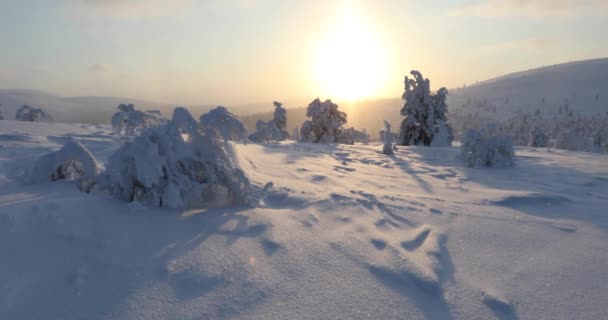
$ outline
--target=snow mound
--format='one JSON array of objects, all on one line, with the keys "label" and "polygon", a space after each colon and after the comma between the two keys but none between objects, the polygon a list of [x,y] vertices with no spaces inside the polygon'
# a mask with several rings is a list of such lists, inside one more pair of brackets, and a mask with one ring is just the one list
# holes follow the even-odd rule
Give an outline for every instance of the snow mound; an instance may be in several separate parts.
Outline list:
[{"label": "snow mound", "polygon": [[83,145],[76,140],[72,139],[57,151],[49,153],[40,157],[35,163],[29,175],[29,181],[35,183],[49,180],[53,181],[65,179],[92,179],[97,175],[99,170],[94,157]]},{"label": "snow mound", "polygon": [[191,116],[186,109],[179,108],[175,110],[173,119],[167,124],[149,129],[132,141],[124,144],[109,158],[107,169],[98,179],[98,188],[108,191],[114,196],[127,201],[138,201],[150,206],[174,208],[183,208],[200,207],[218,202],[222,204],[235,201],[248,203],[252,187],[244,172],[236,166],[230,155],[231,145],[220,141],[213,130],[203,134],[191,120]]}]

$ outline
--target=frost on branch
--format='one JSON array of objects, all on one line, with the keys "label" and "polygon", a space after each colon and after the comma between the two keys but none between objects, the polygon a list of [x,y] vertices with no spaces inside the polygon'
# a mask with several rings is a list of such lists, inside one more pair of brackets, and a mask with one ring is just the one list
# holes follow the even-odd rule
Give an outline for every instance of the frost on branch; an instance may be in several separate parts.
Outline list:
[{"label": "frost on branch", "polygon": [[120,104],[117,109],[119,111],[112,116],[112,127],[114,132],[119,135],[130,136],[134,136],[139,131],[158,125],[164,121],[159,110],[145,111],[136,110],[133,104]]},{"label": "frost on branch", "polygon": [[65,144],[62,148],[57,151],[49,153],[40,157],[35,163],[29,174],[29,181],[33,183],[47,181],[53,181],[65,179],[74,180],[91,181],[98,173],[98,168],[95,159],[89,151],[81,144],[77,141],[72,139]]},{"label": "frost on branch", "polygon": [[218,107],[208,112],[200,117],[200,124],[205,132],[210,131],[217,131],[225,141],[231,141],[247,143],[248,139],[248,133],[244,123],[239,120],[237,116],[231,113],[223,106],[218,106]]},{"label": "frost on branch", "polygon": [[510,137],[497,134],[495,128],[491,126],[488,126],[480,130],[470,129],[465,134],[461,147],[461,156],[467,167],[509,167],[514,165],[513,158],[515,154],[511,139]]},{"label": "frost on branch", "polygon": [[39,108],[34,108],[27,105],[23,105],[22,107],[17,110],[16,114],[15,119],[19,121],[40,122],[49,122],[53,121],[53,117],[50,114]]},{"label": "frost on branch", "polygon": [[114,196],[127,201],[137,201],[150,206],[174,208],[185,208],[202,207],[213,203],[230,201],[250,204],[250,195],[253,187],[242,170],[238,168],[230,156],[231,145],[221,140],[216,131],[208,129],[204,134],[185,108],[176,108],[171,121],[166,124],[149,129],[132,141],[124,144],[110,157],[106,170],[98,179],[98,187],[102,190],[107,190]]}]

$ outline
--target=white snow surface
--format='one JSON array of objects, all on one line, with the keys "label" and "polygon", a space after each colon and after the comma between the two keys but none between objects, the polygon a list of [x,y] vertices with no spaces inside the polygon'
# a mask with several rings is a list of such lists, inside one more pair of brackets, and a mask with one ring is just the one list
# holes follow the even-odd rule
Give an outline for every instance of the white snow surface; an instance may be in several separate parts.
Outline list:
[{"label": "white snow surface", "polygon": [[272,180],[273,185],[260,208],[230,207],[191,211],[150,208],[101,195],[81,193],[72,181],[26,184],[22,176],[40,155],[59,149],[69,139],[79,140],[101,164],[125,141],[112,135],[110,126],[32,123],[0,119],[0,319],[605,319],[608,307],[608,156],[540,148],[517,148],[514,168],[464,168],[457,148],[400,147],[393,156],[382,155],[382,145],[333,145],[287,142],[268,145],[235,145],[234,158],[252,181],[262,185]]}]

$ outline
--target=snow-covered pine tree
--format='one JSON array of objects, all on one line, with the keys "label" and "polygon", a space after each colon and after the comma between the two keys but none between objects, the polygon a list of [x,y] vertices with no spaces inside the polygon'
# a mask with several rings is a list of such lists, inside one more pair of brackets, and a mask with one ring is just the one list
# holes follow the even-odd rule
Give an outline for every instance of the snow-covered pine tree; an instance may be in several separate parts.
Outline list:
[{"label": "snow-covered pine tree", "polygon": [[540,126],[536,126],[530,131],[529,136],[529,141],[528,145],[532,147],[546,147],[548,143],[548,139],[542,127]]},{"label": "snow-covered pine tree", "polygon": [[450,146],[453,139],[452,129],[447,122],[447,105],[446,101],[448,90],[444,88],[439,89],[435,95],[430,93],[430,81],[424,78],[420,72],[416,71],[411,71],[412,79],[405,77],[405,91],[402,97],[405,101],[405,105],[401,110],[401,115],[405,117],[401,124],[399,136],[399,144],[404,145],[431,145],[436,134],[441,141],[436,141],[434,145]]},{"label": "snow-covered pine tree", "polygon": [[275,107],[274,116],[272,121],[274,125],[277,130],[276,140],[280,141],[285,140],[289,138],[289,134],[287,130],[287,109],[283,108],[281,102],[274,101],[273,103]]}]

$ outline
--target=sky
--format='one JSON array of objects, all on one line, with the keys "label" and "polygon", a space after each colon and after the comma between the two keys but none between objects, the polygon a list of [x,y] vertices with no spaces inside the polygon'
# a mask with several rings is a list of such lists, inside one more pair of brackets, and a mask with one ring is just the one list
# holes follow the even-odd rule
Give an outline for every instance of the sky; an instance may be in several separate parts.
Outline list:
[{"label": "sky", "polygon": [[512,72],[569,61],[608,57],[608,1],[602,0],[335,0],[0,0],[0,88],[23,88],[39,90],[65,96],[119,96],[182,104],[242,104],[276,100],[295,100],[320,98],[347,99],[398,98],[403,92],[403,76],[413,69],[421,71],[435,89],[444,86],[451,88]]}]

